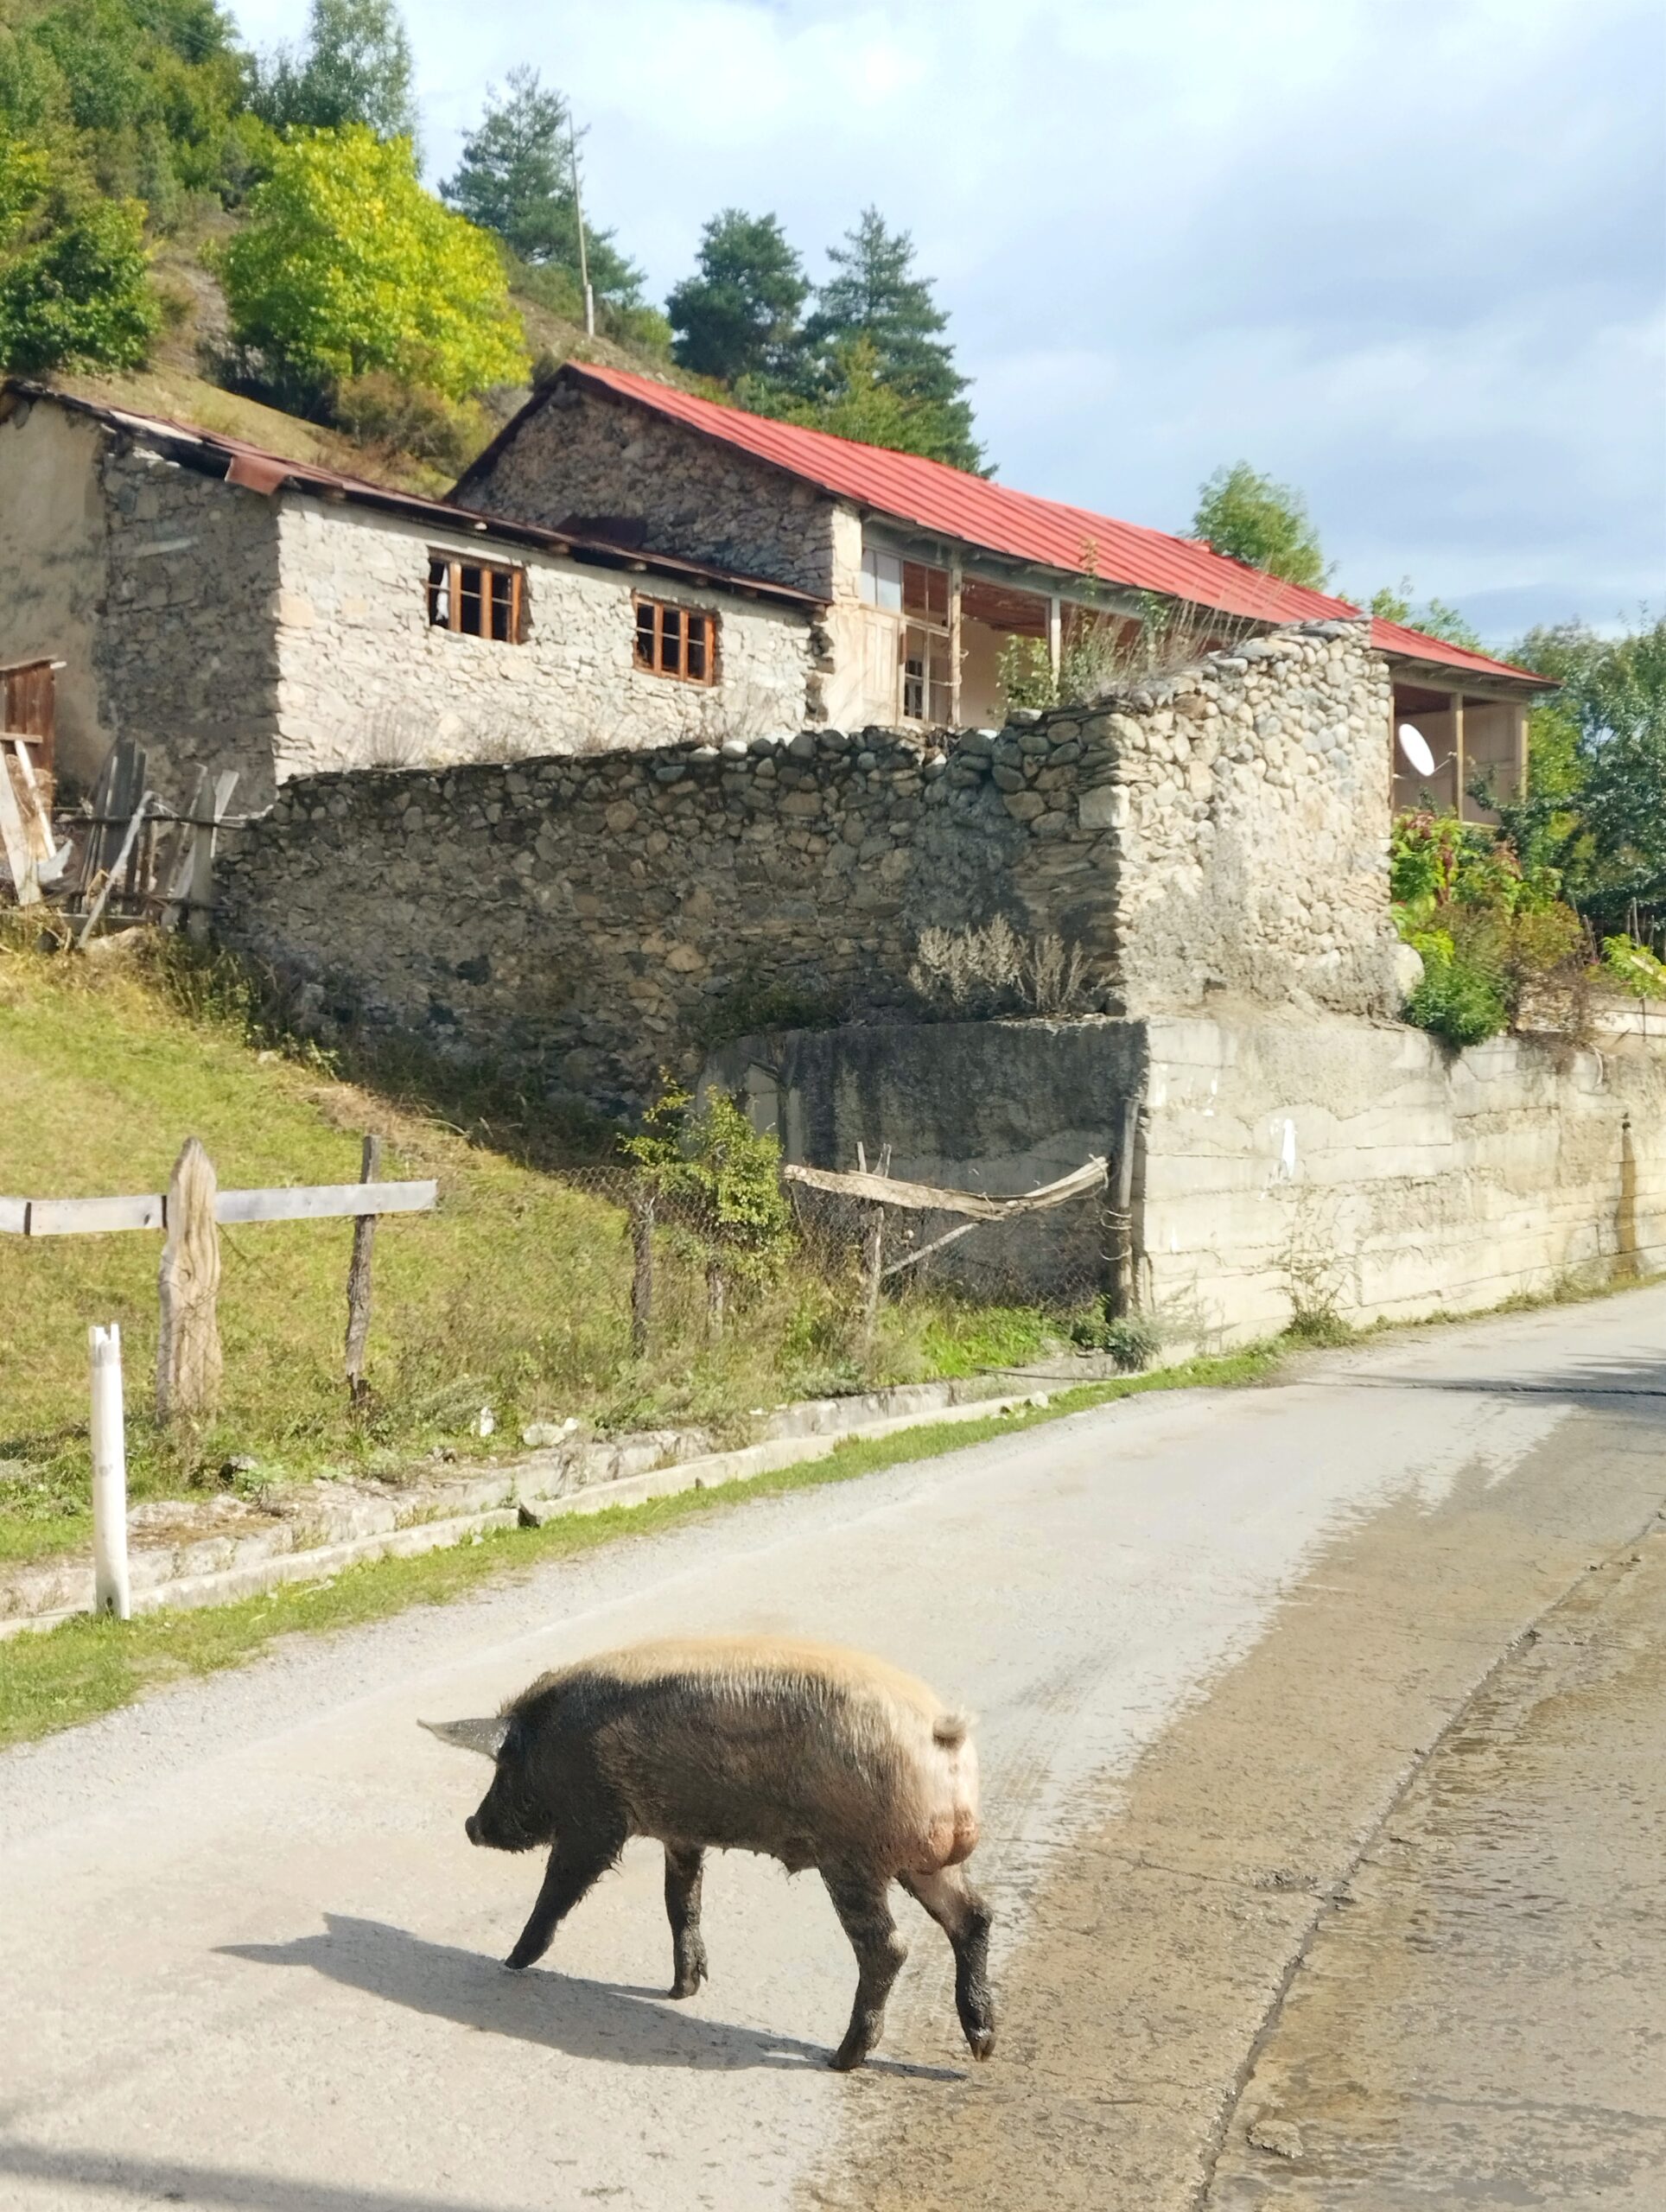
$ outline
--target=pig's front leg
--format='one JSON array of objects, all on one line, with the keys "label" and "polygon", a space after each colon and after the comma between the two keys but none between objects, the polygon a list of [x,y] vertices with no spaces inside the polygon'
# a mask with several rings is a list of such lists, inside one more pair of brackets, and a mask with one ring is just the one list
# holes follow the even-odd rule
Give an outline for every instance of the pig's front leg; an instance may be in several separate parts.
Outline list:
[{"label": "pig's front leg", "polygon": [[625,1840],[622,1830],[617,1834],[600,1832],[590,1834],[564,1834],[552,1849],[539,1893],[525,1927],[505,1964],[518,1972],[532,1965],[546,1953],[560,1923],[616,1859]]}]

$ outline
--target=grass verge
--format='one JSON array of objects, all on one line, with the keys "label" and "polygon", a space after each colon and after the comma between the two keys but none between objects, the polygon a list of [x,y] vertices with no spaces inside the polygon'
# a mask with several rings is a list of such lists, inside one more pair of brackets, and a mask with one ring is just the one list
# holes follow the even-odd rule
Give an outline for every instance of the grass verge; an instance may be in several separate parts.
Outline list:
[{"label": "grass verge", "polygon": [[26,1634],[0,1643],[0,1748],[87,1721],[183,1678],[245,1663],[284,1634],[338,1630],[388,1617],[414,1605],[448,1603],[483,1584],[627,1536],[651,1535],[759,1498],[851,1479],[904,1462],[936,1457],[1136,1394],[1194,1387],[1238,1387],[1266,1381],[1279,1366],[1281,1348],[1269,1343],[1147,1374],[1080,1386],[1056,1397],[1050,1405],[970,1421],[930,1423],[883,1438],[850,1440],[823,1459],[711,1490],[685,1491],[637,1505],[556,1519],[537,1529],[507,1529],[412,1558],[368,1561],[319,1584],[286,1586],[227,1606],[144,1614],[124,1624],[87,1616],[38,1635]]}]

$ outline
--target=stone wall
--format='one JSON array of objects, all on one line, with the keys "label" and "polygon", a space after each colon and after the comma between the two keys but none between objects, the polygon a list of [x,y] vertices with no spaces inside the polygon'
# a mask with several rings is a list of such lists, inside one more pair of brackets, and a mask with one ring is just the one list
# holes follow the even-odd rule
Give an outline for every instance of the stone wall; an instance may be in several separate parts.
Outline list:
[{"label": "stone wall", "polygon": [[[292,496],[283,501],[279,523],[281,588],[277,603],[281,774],[560,754],[789,733],[802,725],[815,676],[813,630],[807,612],[517,547],[498,548],[467,531]],[[525,642],[514,645],[437,630],[427,621],[426,587],[429,549],[477,560],[495,551],[525,569]],[[634,665],[634,589],[718,614],[718,682],[707,688],[643,672]]]},{"label": "stone wall", "polygon": [[[737,1040],[711,1056],[706,1078],[747,1090],[755,1122],[779,1130],[787,1158],[842,1168],[890,1143],[897,1173],[941,1185],[1013,1194],[1058,1178],[1097,1153],[1114,1159],[1126,1102],[1140,1103],[1132,1226],[1141,1306],[1178,1344],[1244,1342],[1283,1330],[1299,1304],[1358,1323],[1489,1308],[1508,1300],[1666,1271],[1666,1037],[1605,1032],[1596,1049],[1545,1037],[1502,1037],[1456,1055],[1409,1027],[1323,1014],[1294,1017],[1239,1003],[1206,1017],[868,1027]],[[944,1257],[944,1273],[1076,1299],[1097,1221],[1080,1208],[1043,1223],[978,1232]]]},{"label": "stone wall", "polygon": [[104,732],[110,740],[129,734],[148,747],[152,786],[174,804],[189,802],[198,768],[235,769],[240,778],[232,801],[236,810],[269,804],[275,789],[274,758],[280,738],[277,652],[272,617],[279,583],[278,530],[272,501],[168,461],[143,446],[116,439],[105,444],[99,475],[106,524],[106,583],[93,639],[93,661]]},{"label": "stone wall", "polygon": [[[703,1038],[741,1026],[754,1002],[839,1018],[1019,1011],[1137,1011],[1152,1003],[1199,1004],[1212,986],[1370,1011],[1396,1003],[1386,886],[1387,777],[1379,665],[1351,625],[1276,636],[1262,658],[1218,658],[1182,677],[1085,713],[1067,710],[927,753],[893,734],[803,731],[795,738],[452,770],[297,779],[226,861],[223,929],[229,939],[297,970],[373,1020],[423,1031],[446,1047],[518,1060],[550,1084],[613,1104],[640,1097],[662,1063],[692,1064]],[[1074,982],[1047,982],[1036,961],[1051,939]]]},{"label": "stone wall", "polygon": [[622,515],[645,521],[649,547],[789,584],[827,600],[855,590],[855,568],[860,564],[860,527],[848,516],[844,540],[856,531],[854,565],[847,543],[836,548],[838,509],[828,496],[778,470],[617,397],[562,383],[523,419],[511,441],[467,474],[456,489],[461,504],[480,512],[557,528],[571,516]]}]

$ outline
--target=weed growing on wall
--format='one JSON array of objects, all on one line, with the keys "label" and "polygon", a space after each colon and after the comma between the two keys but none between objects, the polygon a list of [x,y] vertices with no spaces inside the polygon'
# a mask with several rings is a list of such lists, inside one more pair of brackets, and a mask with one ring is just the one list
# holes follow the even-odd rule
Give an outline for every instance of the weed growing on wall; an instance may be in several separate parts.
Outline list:
[{"label": "weed growing on wall", "polygon": [[1406,1019],[1461,1048],[1510,1028],[1530,998],[1538,1014],[1558,1004],[1563,1025],[1582,1014],[1581,980],[1591,966],[1591,949],[1581,921],[1560,894],[1560,878],[1547,867],[1523,868],[1509,841],[1449,815],[1404,814],[1395,823],[1391,845],[1390,891],[1399,934],[1422,958],[1425,975],[1404,1007]]}]

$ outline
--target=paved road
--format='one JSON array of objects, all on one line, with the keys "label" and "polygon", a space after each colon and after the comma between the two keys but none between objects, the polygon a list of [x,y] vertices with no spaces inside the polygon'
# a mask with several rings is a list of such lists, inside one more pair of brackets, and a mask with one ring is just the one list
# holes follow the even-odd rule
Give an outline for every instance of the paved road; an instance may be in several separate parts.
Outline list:
[{"label": "paved road", "polygon": [[[283,1651],[247,1672],[188,1688],[0,1762],[0,2203],[31,2208],[172,2202],[319,2212],[567,2212],[567,2207],[1094,2207],[1179,2212],[1266,2170],[1288,2177],[1301,2163],[1250,2140],[1293,2101],[1250,2073],[1258,2037],[1277,2050],[1284,1989],[1321,1958],[1353,1868],[1453,1719],[1507,1651],[1597,1563],[1631,1548],[1666,1497],[1666,1292],[1416,1337],[1314,1362],[1302,1379],[1253,1393],[1151,1397],[863,1482],[750,1505],[698,1529],[609,1549],[458,1606]],[[721,1627],[806,1630],[880,1649],[980,1712],[988,1823],[976,1865],[998,1907],[1002,2045],[990,2066],[970,2071],[952,2018],[946,1953],[918,1915],[881,2063],[847,2080],[821,2064],[849,2010],[852,1965],[819,1885],[734,1855],[706,1879],[710,1982],[691,2005],[671,2005],[657,1855],[639,1846],[563,1929],[542,1970],[510,1978],[496,1964],[524,1918],[537,1870],[468,1848],[461,1829],[483,1771],[416,1731],[415,1719],[486,1710],[551,1662],[644,1632]],[[1288,2202],[1376,2205],[1356,2184]]]}]

